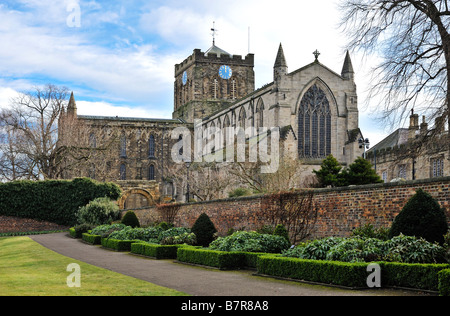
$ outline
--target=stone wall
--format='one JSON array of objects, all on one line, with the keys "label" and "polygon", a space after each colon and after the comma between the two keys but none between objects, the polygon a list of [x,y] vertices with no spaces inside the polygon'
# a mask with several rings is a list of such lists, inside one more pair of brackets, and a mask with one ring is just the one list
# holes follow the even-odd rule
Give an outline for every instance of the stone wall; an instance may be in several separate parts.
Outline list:
[{"label": "stone wall", "polygon": [[[450,177],[445,178],[433,179],[400,183],[395,183],[360,186],[332,189],[321,189],[315,190],[314,200],[319,214],[312,238],[321,238],[331,236],[349,236],[354,229],[365,224],[372,224],[376,227],[389,227],[408,200],[414,195],[416,190],[421,188],[432,195],[446,211],[450,224]],[[256,196],[188,204],[183,205],[177,215],[175,224],[178,226],[191,227],[201,213],[206,213],[210,217],[221,235],[225,235],[230,228],[238,229],[255,230],[265,224],[261,216],[261,196]],[[150,209],[144,212],[142,210],[138,216],[156,221],[159,215],[155,209]]]}]

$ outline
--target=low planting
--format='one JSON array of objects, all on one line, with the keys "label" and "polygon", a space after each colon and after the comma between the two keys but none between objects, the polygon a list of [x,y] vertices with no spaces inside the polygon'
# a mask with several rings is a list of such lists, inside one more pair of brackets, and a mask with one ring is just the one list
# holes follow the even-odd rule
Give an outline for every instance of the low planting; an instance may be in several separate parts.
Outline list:
[{"label": "low planting", "polygon": [[226,251],[251,252],[278,253],[289,248],[290,244],[285,238],[277,235],[262,234],[255,232],[238,231],[227,237],[220,237],[210,244],[209,248],[213,250]]},{"label": "low planting", "polygon": [[302,244],[283,252],[283,256],[288,257],[304,259],[323,260],[349,262],[365,262],[380,261],[410,263],[446,263],[446,252],[445,248],[436,243],[432,243],[428,242],[422,238],[400,235],[386,241],[374,238],[357,237],[347,238],[330,237]]}]

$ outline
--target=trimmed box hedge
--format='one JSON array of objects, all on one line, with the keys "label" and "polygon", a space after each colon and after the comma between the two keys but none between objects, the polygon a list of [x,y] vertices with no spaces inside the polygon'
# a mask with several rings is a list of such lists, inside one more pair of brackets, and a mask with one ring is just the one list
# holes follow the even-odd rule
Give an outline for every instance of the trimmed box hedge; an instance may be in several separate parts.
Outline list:
[{"label": "trimmed box hedge", "polygon": [[438,278],[439,286],[438,284],[439,292],[440,296],[450,296],[450,269],[445,269],[447,270],[441,270],[438,274]]},{"label": "trimmed box hedge", "polygon": [[[368,263],[350,263],[334,261],[310,260],[283,257],[270,255],[258,256],[257,273],[272,276],[335,285],[354,288],[367,288],[367,279],[372,272],[367,272]],[[439,285],[438,274],[445,269],[450,268],[449,264],[413,264],[382,262],[376,262],[381,267],[381,287],[398,287],[432,291],[438,291]]]},{"label": "trimmed box hedge", "polygon": [[102,237],[99,235],[93,235],[89,233],[83,233],[82,236],[82,240],[86,242],[87,243],[94,245],[100,245]]},{"label": "trimmed box hedge", "polygon": [[177,256],[178,261],[188,263],[218,268],[224,270],[248,268],[256,268],[259,255],[266,255],[266,253],[235,252],[228,252],[199,248],[190,247],[188,248],[178,249]]},{"label": "trimmed box hedge", "polygon": [[183,248],[179,248],[177,252],[177,260],[181,262],[201,265],[218,268],[222,270],[238,269],[242,267],[245,261],[243,253],[239,252],[227,252],[204,249],[197,249],[189,247],[185,247]]},{"label": "trimmed box hedge", "polygon": [[450,264],[411,264],[392,262],[380,262],[381,270],[382,286],[393,287],[398,287],[419,289],[433,291],[439,291],[439,281],[438,274],[443,270],[450,268]]},{"label": "trimmed box hedge", "polygon": [[131,244],[131,253],[153,258],[160,259],[177,259],[177,250],[181,247],[186,247],[186,245],[163,245],[141,242]]},{"label": "trimmed box hedge", "polygon": [[118,251],[131,251],[131,246],[134,242],[135,243],[140,241],[134,240],[120,240],[108,238],[102,238],[101,241],[101,245],[105,248],[106,248]]},{"label": "trimmed box hedge", "polygon": [[290,258],[273,255],[258,256],[257,272],[260,274],[284,278],[295,279],[305,281],[321,283],[353,288],[367,288],[367,279],[369,275],[367,271],[368,263],[351,263],[328,261],[299,259],[297,258]]}]

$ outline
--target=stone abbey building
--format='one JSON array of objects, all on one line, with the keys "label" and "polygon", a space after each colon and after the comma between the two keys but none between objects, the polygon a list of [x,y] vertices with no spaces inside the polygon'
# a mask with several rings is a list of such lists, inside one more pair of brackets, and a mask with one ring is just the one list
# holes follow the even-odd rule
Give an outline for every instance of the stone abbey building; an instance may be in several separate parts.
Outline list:
[{"label": "stone abbey building", "polygon": [[[230,127],[250,130],[245,135],[247,141],[254,139],[260,140],[261,128],[280,128],[280,156],[302,161],[311,174],[312,169],[319,169],[321,162],[327,155],[332,154],[345,166],[351,163],[364,152],[359,146],[358,139],[362,137],[359,127],[358,98],[351,58],[347,52],[340,74],[319,62],[319,52],[315,52],[313,61],[302,68],[289,72],[282,45],[274,49],[274,65],[267,65],[273,68],[273,81],[255,90],[254,54],[249,54],[244,57],[230,54],[213,44],[206,52],[195,49],[193,54],[175,66],[174,101],[173,119],[165,119],[86,116],[78,115],[73,94],[65,113],[61,118],[60,131],[61,143],[75,142],[84,146],[90,159],[80,159],[78,163],[70,162],[66,178],[88,176],[101,181],[142,180],[153,182],[160,196],[181,201],[185,200],[191,176],[185,165],[173,161],[173,147],[183,145],[182,136],[174,137],[172,131],[179,128],[193,131],[199,123],[202,129],[212,128],[220,131]],[[221,138],[220,142],[216,142],[211,151],[217,153],[226,146]],[[179,147],[181,153],[185,148]]]}]

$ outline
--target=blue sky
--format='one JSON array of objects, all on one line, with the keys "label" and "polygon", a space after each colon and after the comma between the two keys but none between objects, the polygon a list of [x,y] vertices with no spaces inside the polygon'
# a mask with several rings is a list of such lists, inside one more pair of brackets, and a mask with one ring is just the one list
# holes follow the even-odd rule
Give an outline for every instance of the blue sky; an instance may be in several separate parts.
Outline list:
[{"label": "blue sky", "polygon": [[[181,62],[197,48],[206,51],[212,44],[211,28],[214,20],[218,33],[216,45],[233,54],[246,55],[249,51],[255,55],[256,88],[272,81],[273,66],[279,43],[282,42],[290,72],[314,61],[312,52],[318,49],[321,53],[319,61],[340,74],[344,60],[346,39],[337,26],[341,16],[337,9],[337,0],[298,1],[290,0],[229,0],[225,1],[187,0],[146,1],[140,0],[2,0],[0,7],[0,106],[6,106],[9,99],[19,91],[31,90],[33,86],[50,83],[67,87],[74,92],[80,114],[164,118],[171,118],[173,106],[174,65]],[[377,125],[370,109],[377,106],[370,104],[366,109],[364,101],[368,85],[367,78],[370,62],[352,55],[355,70],[360,102],[360,126],[365,136],[371,138],[373,144],[382,139],[388,131]]]}]

